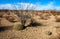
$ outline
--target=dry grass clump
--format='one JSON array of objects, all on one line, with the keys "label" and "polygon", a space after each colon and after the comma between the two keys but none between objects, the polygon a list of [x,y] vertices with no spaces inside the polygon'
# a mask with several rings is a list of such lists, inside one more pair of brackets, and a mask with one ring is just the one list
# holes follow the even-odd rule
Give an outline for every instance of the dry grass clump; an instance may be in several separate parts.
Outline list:
[{"label": "dry grass clump", "polygon": [[23,24],[18,23],[15,23],[13,26],[13,29],[16,30],[21,30],[25,27],[21,25]]}]

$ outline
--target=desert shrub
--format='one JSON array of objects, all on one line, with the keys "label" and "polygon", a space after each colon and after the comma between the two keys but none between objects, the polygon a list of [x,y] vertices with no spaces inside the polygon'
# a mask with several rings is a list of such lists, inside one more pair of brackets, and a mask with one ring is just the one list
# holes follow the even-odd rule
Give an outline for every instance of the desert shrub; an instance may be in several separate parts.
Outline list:
[{"label": "desert shrub", "polygon": [[25,25],[25,24],[27,20],[27,19],[31,18],[30,14],[27,12],[28,13],[22,12],[20,18],[21,23],[24,27]]}]

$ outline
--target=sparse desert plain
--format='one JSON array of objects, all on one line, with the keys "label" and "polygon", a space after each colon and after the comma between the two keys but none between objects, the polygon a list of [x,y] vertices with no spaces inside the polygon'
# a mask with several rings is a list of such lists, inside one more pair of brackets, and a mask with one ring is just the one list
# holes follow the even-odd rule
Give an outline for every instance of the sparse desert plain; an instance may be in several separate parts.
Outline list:
[{"label": "sparse desert plain", "polygon": [[[25,10],[16,11],[18,10],[0,10],[0,39],[60,39],[60,12],[58,11],[50,10],[52,11],[48,10],[39,11],[27,10],[23,11]],[[24,22],[24,26],[25,26],[23,30],[18,30],[14,29],[15,27],[13,26],[18,26],[18,25],[21,26],[23,26],[21,24],[23,23],[21,23],[22,17],[21,19],[22,15],[22,12],[24,14],[25,12],[25,15],[28,15],[25,23]],[[23,16],[23,20],[25,17],[26,16]],[[14,28],[13,29],[13,27],[14,27]],[[19,24],[20,24],[20,25],[19,25]]]}]

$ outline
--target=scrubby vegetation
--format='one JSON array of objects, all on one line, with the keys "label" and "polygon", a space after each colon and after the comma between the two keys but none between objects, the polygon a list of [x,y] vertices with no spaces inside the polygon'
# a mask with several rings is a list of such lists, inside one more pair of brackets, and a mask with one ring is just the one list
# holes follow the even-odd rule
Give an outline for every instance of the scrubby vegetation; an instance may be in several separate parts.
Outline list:
[{"label": "scrubby vegetation", "polygon": [[[30,10],[28,11],[28,10],[24,10],[24,11],[22,10],[21,11],[17,11],[17,10],[5,11],[4,9],[3,11],[0,11],[0,27],[2,27],[2,26],[5,28],[5,26],[7,27],[7,26],[12,26],[13,28],[10,29],[10,27],[9,27],[9,30],[6,28],[6,30],[4,30],[3,32],[0,32],[0,35],[2,39],[7,39],[8,38],[9,39],[10,38],[11,39],[12,38],[12,39],[59,39],[60,38],[60,28],[59,27],[60,26],[60,17],[59,17],[60,15],[59,14],[55,14],[55,12],[50,12],[50,11],[34,11],[32,10],[32,11]],[[56,21],[58,21],[57,23]],[[33,26],[31,27],[31,26]],[[57,12],[56,12],[57,13]],[[58,27],[57,27],[58,26]],[[2,28],[1,28],[2,29]],[[19,30],[19,31],[18,31]]]},{"label": "scrubby vegetation", "polygon": [[16,23],[13,25],[13,29],[16,30],[21,30],[25,27],[20,24],[20,23]]}]

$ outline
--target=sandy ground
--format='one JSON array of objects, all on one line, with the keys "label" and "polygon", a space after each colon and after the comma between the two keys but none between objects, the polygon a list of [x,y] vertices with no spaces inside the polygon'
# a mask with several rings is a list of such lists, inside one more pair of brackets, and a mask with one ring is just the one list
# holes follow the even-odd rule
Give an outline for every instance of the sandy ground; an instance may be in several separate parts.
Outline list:
[{"label": "sandy ground", "polygon": [[[36,26],[32,27],[34,26],[27,27],[23,30],[19,30],[19,31],[11,29],[10,27],[2,30],[2,32],[0,29],[0,39],[60,39],[60,22],[55,22],[53,16],[52,18],[48,20],[45,20],[42,22],[46,24],[44,25],[38,26]],[[8,25],[10,24],[8,23],[7,23]],[[5,21],[6,21],[6,20],[5,19]],[[6,24],[5,23],[5,25],[6,25]]]}]

